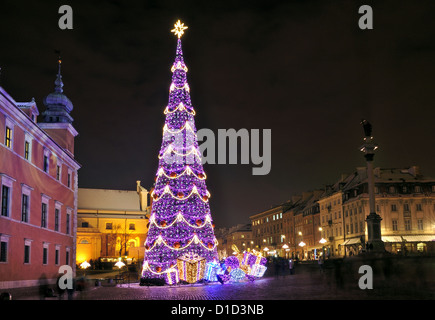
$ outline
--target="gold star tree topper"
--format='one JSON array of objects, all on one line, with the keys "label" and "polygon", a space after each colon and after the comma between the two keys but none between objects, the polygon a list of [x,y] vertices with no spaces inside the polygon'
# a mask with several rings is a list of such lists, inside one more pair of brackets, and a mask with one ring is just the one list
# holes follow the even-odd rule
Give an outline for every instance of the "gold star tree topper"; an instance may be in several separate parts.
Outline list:
[{"label": "gold star tree topper", "polygon": [[182,21],[178,20],[176,24],[174,24],[174,29],[171,30],[171,32],[175,32],[173,33],[179,37],[177,38],[182,38],[180,37],[184,34],[184,30],[188,28],[188,27],[183,25],[185,24],[180,22]]}]

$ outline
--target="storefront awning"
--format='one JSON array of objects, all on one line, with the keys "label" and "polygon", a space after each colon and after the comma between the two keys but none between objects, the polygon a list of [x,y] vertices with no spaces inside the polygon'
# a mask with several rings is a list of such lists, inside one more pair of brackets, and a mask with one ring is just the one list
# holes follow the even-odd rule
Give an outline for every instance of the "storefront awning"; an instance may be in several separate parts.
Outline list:
[{"label": "storefront awning", "polygon": [[435,235],[408,235],[404,236],[402,236],[406,242],[426,242],[435,241]]},{"label": "storefront awning", "polygon": [[361,242],[360,238],[354,238],[347,240],[342,244],[344,245],[348,245],[361,244]]},{"label": "storefront awning", "polygon": [[382,236],[382,240],[383,242],[394,243],[399,243],[403,242],[402,237],[400,236]]}]

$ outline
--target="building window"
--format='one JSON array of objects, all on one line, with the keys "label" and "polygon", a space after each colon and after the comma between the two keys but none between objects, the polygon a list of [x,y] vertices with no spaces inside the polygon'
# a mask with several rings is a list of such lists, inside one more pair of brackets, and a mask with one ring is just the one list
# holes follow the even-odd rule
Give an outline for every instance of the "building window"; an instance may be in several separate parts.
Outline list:
[{"label": "building window", "polygon": [[410,210],[409,209],[409,205],[410,204],[406,203],[404,205],[404,212],[409,212]]},{"label": "building window", "polygon": [[407,193],[408,190],[406,186],[403,186],[402,188],[402,192],[405,193]]},{"label": "building window", "polygon": [[43,255],[42,259],[43,257],[42,261],[43,265],[47,265],[48,263],[48,245],[46,244],[44,244],[43,251]]},{"label": "building window", "polygon": [[60,178],[61,166],[59,165],[57,165],[56,170],[56,178],[59,182]]},{"label": "building window", "polygon": [[6,127],[5,140],[5,146],[9,148],[12,148],[12,129],[8,127]]},{"label": "building window", "polygon": [[25,141],[24,152],[24,158],[27,160],[29,160],[30,156],[30,143],[27,141]]},{"label": "building window", "polygon": [[43,171],[47,173],[48,173],[49,164],[48,161],[48,156],[44,155],[43,166]]},{"label": "building window", "polygon": [[418,219],[417,222],[418,226],[418,230],[422,231],[423,229],[424,231],[423,225],[423,221],[422,219]]},{"label": "building window", "polygon": [[54,231],[59,231],[59,218],[60,210],[57,208],[55,208],[54,226]]},{"label": "building window", "polygon": [[1,211],[1,215],[7,217],[9,216],[10,206],[10,188],[7,186],[6,185],[2,185],[2,194],[1,205],[2,203]]},{"label": "building window", "polygon": [[70,232],[70,213],[67,213],[66,218],[66,234],[68,234],[69,236]]},{"label": "building window", "polygon": [[68,172],[67,179],[67,185],[70,189],[71,185],[71,174],[72,173]]},{"label": "building window", "polygon": [[374,188],[374,191],[377,195],[379,193],[379,189],[376,185]]},{"label": "building window", "polygon": [[29,199],[28,195],[24,194],[22,196],[22,204],[21,221],[26,222],[28,222],[28,210],[29,206],[28,205],[28,199]]},{"label": "building window", "polygon": [[9,237],[5,236],[1,236],[0,241],[0,262],[6,263],[7,261],[8,263],[8,245]]},{"label": "building window", "polygon": [[135,230],[135,224],[134,223],[130,223],[129,226],[129,230]]},{"label": "building window", "polygon": [[68,247],[66,250],[65,258],[66,256],[65,264],[67,265],[71,264],[70,263],[69,259],[70,261],[69,255],[70,257],[70,250]]},{"label": "building window", "polygon": [[24,264],[29,264],[30,262],[30,244],[28,244],[26,243],[24,247]]},{"label": "building window", "polygon": [[106,223],[106,230],[112,230],[112,223]]},{"label": "building window", "polygon": [[405,229],[406,231],[410,231],[411,229],[411,221],[412,220],[408,219],[403,220],[405,221]]},{"label": "building window", "polygon": [[416,205],[416,210],[418,211],[422,211],[422,204],[420,203]]},{"label": "building window", "polygon": [[89,227],[89,223],[87,222],[82,222],[82,227],[84,228],[88,228]]},{"label": "building window", "polygon": [[41,214],[41,227],[43,228],[47,228],[47,205],[46,203],[42,203]]},{"label": "building window", "polygon": [[421,193],[421,186],[415,186],[415,192],[417,193]]},{"label": "building window", "polygon": [[397,207],[396,204],[391,204],[391,210],[392,212],[396,212],[397,211]]},{"label": "building window", "polygon": [[59,265],[59,259],[60,247],[57,245],[55,249],[55,265]]},{"label": "building window", "polygon": [[390,186],[389,189],[389,193],[395,193],[395,187],[394,186]]},{"label": "building window", "polygon": [[398,229],[398,221],[396,220],[392,220],[392,229],[393,231],[397,231]]}]

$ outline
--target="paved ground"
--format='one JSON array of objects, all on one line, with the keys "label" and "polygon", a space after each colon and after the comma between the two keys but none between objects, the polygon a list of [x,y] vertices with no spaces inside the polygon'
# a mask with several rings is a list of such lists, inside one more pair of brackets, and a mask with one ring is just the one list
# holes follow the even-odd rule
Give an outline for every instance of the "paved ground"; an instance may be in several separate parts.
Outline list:
[{"label": "paved ground", "polygon": [[[373,289],[360,289],[358,285],[359,278],[363,275],[358,273],[358,268],[368,261],[357,261],[353,263],[344,263],[340,265],[328,264],[322,273],[316,264],[301,264],[296,267],[296,273],[292,275],[278,271],[276,276],[272,265],[267,276],[252,282],[227,283],[223,285],[219,283],[165,286],[141,286],[137,283],[123,284],[110,283],[103,281],[100,286],[95,286],[95,280],[88,280],[88,286],[86,290],[79,292],[75,292],[72,298],[76,300],[395,300],[399,299],[414,300],[435,300],[435,265],[432,260],[417,264],[413,263],[411,268],[396,263],[392,266],[387,262],[371,260],[370,262],[374,269],[373,278]],[[16,290],[12,292],[13,300],[37,300],[41,298],[36,291],[27,290],[23,291]],[[56,301],[59,297],[45,298]],[[67,294],[59,299],[68,299]]]}]

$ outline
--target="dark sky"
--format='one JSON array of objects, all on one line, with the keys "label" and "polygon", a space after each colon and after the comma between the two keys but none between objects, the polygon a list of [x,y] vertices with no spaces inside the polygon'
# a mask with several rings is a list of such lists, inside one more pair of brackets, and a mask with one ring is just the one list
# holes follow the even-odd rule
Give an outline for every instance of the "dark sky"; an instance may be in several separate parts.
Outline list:
[{"label": "dark sky", "polygon": [[[78,131],[75,154],[82,167],[79,172],[79,187],[135,190],[135,180],[141,180],[144,187],[151,187],[157,169],[164,119],[163,111],[167,105],[172,74],[170,68],[175,56],[176,38],[170,31],[179,18],[189,27],[182,39],[185,62],[189,68],[188,77],[197,128],[224,129],[272,129],[272,171],[266,176],[252,176],[252,165],[205,165],[213,219],[218,227],[250,222],[249,216],[288,200],[292,195],[335,182],[342,173],[349,173],[366,163],[359,149],[363,136],[361,118],[366,118],[373,124],[373,134],[380,147],[375,157],[375,166],[396,167],[419,165],[423,174],[435,177],[434,119],[435,77],[435,4],[434,0],[404,1],[180,1],[16,1],[2,0],[0,4],[0,83],[16,101],[30,101],[34,96],[41,112],[46,110],[41,100],[54,89],[57,59],[53,49],[61,49],[64,92],[74,104],[73,125]],[[365,3],[371,5],[374,12],[374,30],[358,29],[358,8]],[[60,30],[58,9],[61,4],[70,4],[74,11],[73,30]]]}]

